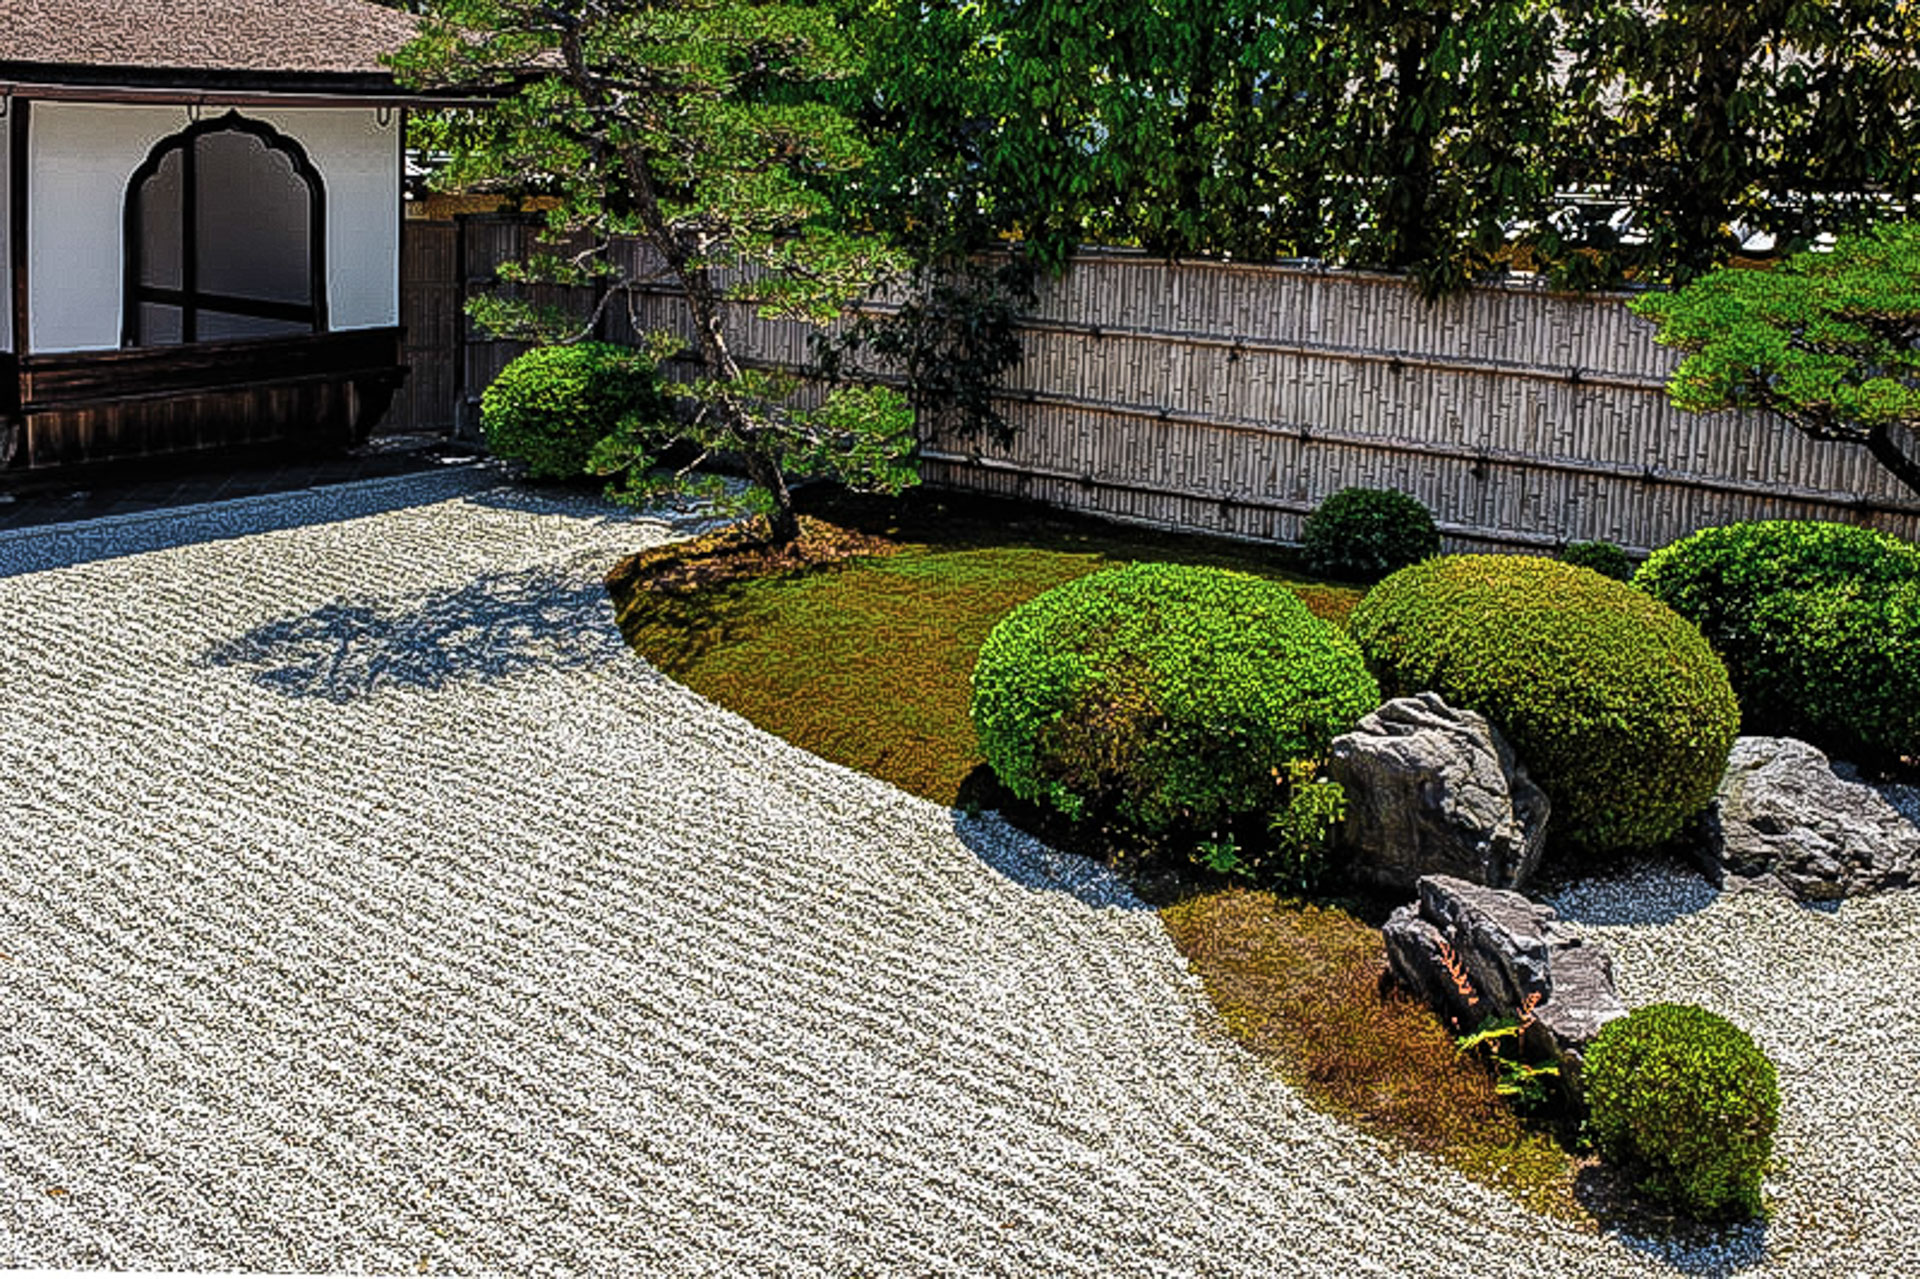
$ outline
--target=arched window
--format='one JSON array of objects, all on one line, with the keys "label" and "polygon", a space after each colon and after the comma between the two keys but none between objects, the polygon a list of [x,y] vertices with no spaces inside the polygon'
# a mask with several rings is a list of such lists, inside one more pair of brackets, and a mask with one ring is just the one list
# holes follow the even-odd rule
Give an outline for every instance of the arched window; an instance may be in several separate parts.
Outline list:
[{"label": "arched window", "polygon": [[321,177],[299,145],[266,124],[233,113],[198,123],[158,144],[130,180],[125,207],[124,346],[154,346],[319,332],[326,329],[324,246],[325,195]]}]

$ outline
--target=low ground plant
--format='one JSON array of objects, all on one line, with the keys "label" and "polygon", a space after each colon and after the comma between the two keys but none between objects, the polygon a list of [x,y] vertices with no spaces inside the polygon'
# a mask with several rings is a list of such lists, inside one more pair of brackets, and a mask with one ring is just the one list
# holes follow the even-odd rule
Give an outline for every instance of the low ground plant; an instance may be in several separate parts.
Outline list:
[{"label": "low ground plant", "polygon": [[1370,583],[1440,552],[1440,536],[1430,510],[1416,498],[1397,490],[1348,487],[1329,496],[1304,520],[1301,531],[1303,566],[1316,575],[1341,580]]},{"label": "low ground plant", "polygon": [[988,635],[973,671],[971,713],[984,757],[1002,784],[1018,798],[1047,805],[1074,822],[1089,821],[1155,840],[1228,827],[1271,810],[1276,788],[1296,790],[1279,771],[1324,756],[1332,738],[1379,704],[1378,688],[1350,639],[1315,616],[1284,586],[1224,569],[1167,564],[1140,564],[1093,574],[1055,588],[1007,614]]},{"label": "low ground plant", "polygon": [[488,386],[481,399],[482,432],[491,453],[526,465],[529,477],[539,480],[573,480],[586,475],[590,456],[602,440],[621,431],[654,432],[671,417],[671,405],[660,389],[656,363],[642,351],[606,343],[582,343],[537,347],[518,356]]},{"label": "low ground plant", "polygon": [[1605,540],[1570,542],[1562,551],[1559,558],[1562,562],[1587,568],[1616,580],[1627,581],[1634,577],[1635,563],[1625,550],[1616,544]]}]

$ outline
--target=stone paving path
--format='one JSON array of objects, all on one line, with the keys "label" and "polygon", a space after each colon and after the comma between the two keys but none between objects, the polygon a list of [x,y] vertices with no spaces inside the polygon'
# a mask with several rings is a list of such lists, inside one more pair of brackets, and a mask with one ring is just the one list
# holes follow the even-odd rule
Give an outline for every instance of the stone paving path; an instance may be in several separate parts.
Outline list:
[{"label": "stone paving path", "polygon": [[[1419,1158],[1396,1155],[1317,1113],[1225,1039],[1153,915],[1097,869],[805,755],[655,674],[623,648],[598,577],[619,555],[671,535],[665,524],[495,488],[479,473],[440,474],[0,539],[0,1267],[835,1275],[1604,1275],[1669,1272],[1648,1251],[1547,1223]],[[1733,1252],[1689,1259],[1696,1273],[1738,1263]]]}]

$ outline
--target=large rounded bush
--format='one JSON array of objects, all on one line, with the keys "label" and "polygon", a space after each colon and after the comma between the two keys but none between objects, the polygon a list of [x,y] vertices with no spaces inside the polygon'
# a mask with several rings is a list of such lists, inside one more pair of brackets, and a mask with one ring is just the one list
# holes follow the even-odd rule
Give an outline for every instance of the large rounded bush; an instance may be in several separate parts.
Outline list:
[{"label": "large rounded bush", "polygon": [[1644,1189],[1701,1216],[1756,1215],[1761,1209],[1761,1188],[1778,1119],[1779,1096],[1775,1066],[1746,1033],[1718,1015],[1693,1006],[1656,1003],[1605,1025],[1584,1055],[1581,1086],[1589,1109],[1588,1132],[1605,1155],[1638,1164],[1645,1174]]},{"label": "large rounded bush", "polygon": [[1749,731],[1800,737],[1858,763],[1883,763],[1904,755],[1920,755],[1920,547],[1882,533],[1849,525],[1806,521],[1766,521],[1706,529],[1656,552],[1638,572],[1634,584],[1696,622],[1727,663]]},{"label": "large rounded bush", "polygon": [[513,360],[482,394],[482,428],[488,448],[497,456],[526,463],[530,478],[562,480],[582,477],[594,445],[623,425],[644,425],[669,419],[669,403],[660,390],[656,366],[643,352],[612,344],[588,342],[531,349]]},{"label": "large rounded bush", "polygon": [[1642,592],[1587,569],[1535,557],[1470,555],[1437,558],[1395,574],[1371,590],[1352,615],[1351,631],[1389,697],[1431,691],[1484,714],[1505,734],[1551,801],[1550,845],[1573,853],[1652,846],[1672,837],[1708,802],[1721,777],[1740,719],[1725,669],[1694,625]]},{"label": "large rounded bush", "polygon": [[1000,620],[982,647],[973,676],[972,715],[984,756],[1003,784],[1018,797],[1050,805],[1074,820],[1114,821],[1148,836],[1208,826],[1263,810],[1276,798],[1275,772],[1295,760],[1323,755],[1331,739],[1379,704],[1378,688],[1350,639],[1313,615],[1289,589],[1251,575],[1202,567],[1144,564],[1092,574],[1046,592]]},{"label": "large rounded bush", "polygon": [[1303,563],[1314,574],[1349,581],[1375,582],[1390,573],[1434,555],[1440,551],[1440,536],[1430,511],[1416,499],[1400,491],[1347,487],[1327,498],[1304,520],[1301,531]]}]

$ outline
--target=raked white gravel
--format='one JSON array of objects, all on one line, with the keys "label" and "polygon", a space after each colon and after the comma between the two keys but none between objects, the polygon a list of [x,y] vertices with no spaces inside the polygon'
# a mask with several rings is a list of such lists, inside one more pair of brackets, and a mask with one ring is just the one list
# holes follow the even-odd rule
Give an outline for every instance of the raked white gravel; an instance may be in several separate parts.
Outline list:
[{"label": "raked white gravel", "polygon": [[476,469],[0,538],[0,1266],[152,1269],[828,1275],[1624,1275],[1650,1273],[1886,1274],[1920,1254],[1914,1074],[1920,1055],[1920,894],[1902,893],[1820,914],[1756,898],[1718,898],[1678,873],[1576,887],[1559,904],[1614,947],[1627,999],[1697,998],[1749,1027],[1781,1064],[1786,1099],[1774,1222],[1686,1254],[1555,1223],[1319,1115],[1226,1039],[1155,917],[1104,873],[987,820],[972,822],[790,747],[656,674],[622,647],[599,576],[616,557],[672,535],[669,527],[588,503],[527,496]]}]

